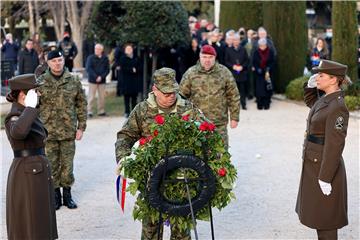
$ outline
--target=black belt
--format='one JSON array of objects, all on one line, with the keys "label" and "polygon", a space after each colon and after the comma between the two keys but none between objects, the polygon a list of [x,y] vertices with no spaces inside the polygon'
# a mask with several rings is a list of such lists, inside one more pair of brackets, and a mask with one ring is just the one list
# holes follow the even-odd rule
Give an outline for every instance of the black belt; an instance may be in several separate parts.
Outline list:
[{"label": "black belt", "polygon": [[44,148],[37,148],[33,149],[28,149],[18,150],[14,150],[14,156],[15,158],[22,157],[26,157],[40,155],[45,155],[45,151]]},{"label": "black belt", "polygon": [[324,145],[325,139],[324,137],[319,137],[312,135],[308,135],[307,138],[307,140],[313,143],[321,145]]}]

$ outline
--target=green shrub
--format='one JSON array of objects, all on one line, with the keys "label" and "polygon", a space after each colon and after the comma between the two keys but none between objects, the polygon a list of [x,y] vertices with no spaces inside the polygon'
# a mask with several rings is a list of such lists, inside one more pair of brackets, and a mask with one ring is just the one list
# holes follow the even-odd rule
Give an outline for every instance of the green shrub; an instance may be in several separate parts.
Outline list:
[{"label": "green shrub", "polygon": [[356,96],[360,97],[360,81],[358,80],[348,87],[347,87],[346,91],[346,95],[352,96]]},{"label": "green shrub", "polygon": [[303,76],[290,81],[290,82],[287,86],[285,92],[285,94],[288,99],[297,100],[303,100],[303,93],[304,95],[303,87],[304,83],[308,81],[309,77],[307,76]]},{"label": "green shrub", "polygon": [[345,96],[345,103],[349,111],[352,111],[360,109],[360,96]]}]

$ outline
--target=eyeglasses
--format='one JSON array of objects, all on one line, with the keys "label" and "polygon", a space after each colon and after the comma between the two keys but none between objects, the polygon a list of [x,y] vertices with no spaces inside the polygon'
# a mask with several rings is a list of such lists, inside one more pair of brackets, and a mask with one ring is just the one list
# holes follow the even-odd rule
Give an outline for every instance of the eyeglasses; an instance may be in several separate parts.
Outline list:
[{"label": "eyeglasses", "polygon": [[159,92],[161,92],[164,96],[168,98],[169,96],[170,98],[173,94],[177,93],[175,92],[165,93],[159,90]]}]

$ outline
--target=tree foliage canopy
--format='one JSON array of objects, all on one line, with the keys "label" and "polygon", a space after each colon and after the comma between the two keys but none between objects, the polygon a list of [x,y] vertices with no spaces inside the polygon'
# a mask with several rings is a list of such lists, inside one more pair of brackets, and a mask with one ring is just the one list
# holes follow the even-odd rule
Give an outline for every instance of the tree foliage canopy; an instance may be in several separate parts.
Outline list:
[{"label": "tree foliage canopy", "polygon": [[183,6],[180,2],[155,2],[151,1],[137,2],[114,2],[107,1],[99,3],[93,15],[92,23],[90,29],[96,39],[101,39],[102,42],[109,44],[115,40],[121,43],[132,42],[144,47],[158,48],[170,46],[180,43],[184,43],[188,41],[190,35],[187,20],[187,13]]}]

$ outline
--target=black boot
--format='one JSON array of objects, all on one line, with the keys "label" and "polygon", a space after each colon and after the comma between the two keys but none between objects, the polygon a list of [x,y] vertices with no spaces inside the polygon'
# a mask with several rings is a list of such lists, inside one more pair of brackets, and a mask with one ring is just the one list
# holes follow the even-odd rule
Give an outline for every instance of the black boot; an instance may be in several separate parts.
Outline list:
[{"label": "black boot", "polygon": [[66,205],[69,209],[73,209],[77,208],[77,206],[75,202],[73,200],[71,196],[71,188],[69,187],[63,187],[63,203],[65,207]]},{"label": "black boot", "polygon": [[60,188],[56,188],[55,191],[55,209],[58,210],[62,205],[62,201],[61,197],[62,198],[60,190]]}]

